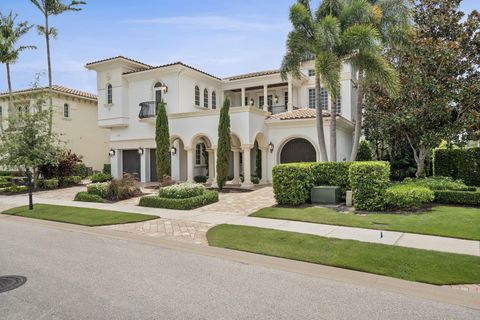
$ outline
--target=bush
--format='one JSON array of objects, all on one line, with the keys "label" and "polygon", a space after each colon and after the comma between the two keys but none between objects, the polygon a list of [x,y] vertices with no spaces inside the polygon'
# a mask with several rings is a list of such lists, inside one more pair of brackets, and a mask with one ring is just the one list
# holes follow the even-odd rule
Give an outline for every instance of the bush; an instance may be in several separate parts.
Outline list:
[{"label": "bush", "polygon": [[362,140],[359,145],[356,161],[371,161],[373,160],[372,155],[372,151],[370,145],[367,140]]},{"label": "bush", "polygon": [[3,189],[4,192],[9,193],[21,193],[29,191],[27,186],[18,186],[12,185],[14,186],[7,187]]},{"label": "bush", "polygon": [[80,158],[74,153],[69,150],[64,152],[59,156],[57,165],[43,165],[39,167],[39,172],[41,176],[45,179],[51,179],[57,176],[61,181],[65,177],[74,175],[74,170],[76,165],[81,162]]},{"label": "bush", "polygon": [[59,184],[59,180],[57,179],[43,179],[38,181],[38,187],[42,189],[50,190],[58,188]]},{"label": "bush", "polygon": [[111,164],[104,164],[102,173],[106,174],[111,175]]},{"label": "bush", "polygon": [[435,176],[446,176],[463,180],[468,186],[480,186],[480,148],[470,148],[466,149],[438,149],[434,150],[433,172]]},{"label": "bush", "polygon": [[415,209],[420,207],[424,204],[432,202],[434,200],[435,196],[433,191],[426,187],[412,185],[402,184],[398,184],[390,187],[386,189],[385,196],[385,206],[390,209]]},{"label": "bush", "polygon": [[210,204],[218,201],[218,192],[214,191],[210,191],[206,190],[202,195],[197,196],[188,198],[180,199],[174,199],[164,198],[157,196],[150,196],[142,197],[139,204],[140,206],[156,208],[161,208],[181,210],[189,210]]},{"label": "bush", "polygon": [[194,179],[195,182],[198,183],[206,183],[208,179],[208,177],[207,176],[199,175],[200,176],[195,176]]},{"label": "bush", "polygon": [[356,162],[351,164],[349,171],[349,178],[353,193],[353,202],[356,209],[369,211],[382,210],[385,206],[384,197],[385,199],[385,191],[389,185],[390,165],[386,162]]},{"label": "bush", "polygon": [[480,206],[480,192],[478,191],[475,192],[471,191],[466,192],[464,191],[455,191],[443,190],[441,191],[435,191],[435,201],[440,203],[449,204],[456,204],[469,205]]},{"label": "bush", "polygon": [[142,193],[140,188],[138,184],[133,175],[129,174],[125,174],[121,180],[115,181],[110,182],[107,193],[107,199],[113,201],[125,200],[134,197],[140,196]]},{"label": "bush", "polygon": [[0,188],[4,188],[9,187],[13,185],[11,182],[4,178],[0,177]]},{"label": "bush", "polygon": [[77,185],[81,183],[82,178],[79,176],[70,176],[62,179],[62,185],[64,186],[68,186]]},{"label": "bush", "polygon": [[12,176],[12,171],[0,171],[0,176]]},{"label": "bush", "polygon": [[82,178],[82,179],[86,177],[87,175],[87,169],[85,164],[80,162],[80,163],[75,164],[74,168],[73,169],[73,176],[78,176]]},{"label": "bush", "polygon": [[[252,175],[251,178],[251,182],[254,184],[259,184],[260,182],[260,178],[258,176],[254,175]],[[240,175],[240,180],[243,184],[244,180],[244,176],[242,175]],[[233,176],[232,179],[226,178],[229,180],[233,180]]]},{"label": "bush", "polygon": [[466,191],[474,191],[477,189],[474,187],[470,187],[466,185],[460,180],[455,180],[449,177],[431,177],[427,178],[423,178],[419,179],[407,178],[401,183],[406,184],[425,187],[435,191],[438,190],[443,190]]},{"label": "bush", "polygon": [[93,195],[97,195],[104,199],[107,198],[109,186],[110,183],[106,182],[108,183],[99,183],[89,184],[87,187],[87,191],[88,193]]},{"label": "bush", "polygon": [[184,199],[199,196],[205,193],[206,190],[204,186],[200,184],[182,183],[183,184],[174,185],[167,187],[160,188],[159,197],[163,198],[174,199]]},{"label": "bush", "polygon": [[112,180],[112,176],[110,174],[102,173],[96,173],[92,175],[91,178],[92,183],[97,183],[110,181]]},{"label": "bush", "polygon": [[80,192],[78,193],[77,193],[74,199],[74,201],[87,202],[103,203],[103,199],[99,196],[94,194],[90,194],[86,192]]}]

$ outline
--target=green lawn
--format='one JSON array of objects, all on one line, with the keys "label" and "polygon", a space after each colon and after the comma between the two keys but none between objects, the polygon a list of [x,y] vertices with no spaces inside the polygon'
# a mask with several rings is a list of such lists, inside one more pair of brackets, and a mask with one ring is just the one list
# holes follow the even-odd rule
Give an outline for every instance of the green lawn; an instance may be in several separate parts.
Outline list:
[{"label": "green lawn", "polygon": [[313,207],[303,208],[263,208],[250,216],[267,218],[291,220],[326,224],[366,228],[434,235],[474,240],[480,240],[480,209],[474,208],[453,207],[445,206],[438,206],[429,211],[418,213],[403,214],[385,213],[357,214],[340,212],[327,208],[317,208]]},{"label": "green lawn", "polygon": [[209,244],[213,246],[250,252],[332,266],[361,271],[403,279],[439,285],[454,284],[467,284],[480,283],[480,257],[438,252],[363,242],[328,238],[304,234],[245,226],[221,225],[209,230],[207,235]]},{"label": "green lawn", "polygon": [[157,216],[147,215],[114,211],[94,209],[74,207],[40,204],[36,204],[33,210],[28,210],[28,206],[24,206],[11,209],[1,212],[4,214],[46,220],[61,222],[87,226],[99,226],[140,222],[160,218]]}]

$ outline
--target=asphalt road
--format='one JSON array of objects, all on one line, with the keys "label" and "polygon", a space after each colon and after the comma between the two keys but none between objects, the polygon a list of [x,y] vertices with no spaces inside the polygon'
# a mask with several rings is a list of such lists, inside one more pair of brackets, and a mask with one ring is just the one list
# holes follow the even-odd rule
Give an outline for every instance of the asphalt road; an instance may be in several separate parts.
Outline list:
[{"label": "asphalt road", "polygon": [[416,298],[404,295],[291,273],[210,257],[163,248],[128,240],[121,240],[77,232],[54,229],[50,227],[4,219],[0,221],[0,275],[20,275],[28,278],[27,283],[20,288],[0,294],[0,319],[192,319],[389,319],[480,319],[480,311]]}]

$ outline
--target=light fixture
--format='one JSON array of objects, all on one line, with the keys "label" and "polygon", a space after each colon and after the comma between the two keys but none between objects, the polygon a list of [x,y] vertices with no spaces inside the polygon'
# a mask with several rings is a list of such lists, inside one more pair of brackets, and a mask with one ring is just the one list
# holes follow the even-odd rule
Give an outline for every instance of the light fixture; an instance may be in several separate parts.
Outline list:
[{"label": "light fixture", "polygon": [[161,83],[163,84],[159,87],[162,92],[167,93],[168,93],[168,88],[165,84]]},{"label": "light fixture", "polygon": [[271,141],[268,146],[270,152],[271,154],[274,150],[274,145]]},{"label": "light fixture", "polygon": [[110,157],[114,157],[116,152],[114,151],[116,150],[110,149],[109,151],[109,155]]},{"label": "light fixture", "polygon": [[250,106],[253,106],[254,104],[254,100],[252,97],[250,100]]},{"label": "light fixture", "polygon": [[139,147],[137,151],[139,155],[143,155],[144,153],[144,149],[140,147]]},{"label": "light fixture", "polygon": [[172,156],[176,155],[177,150],[172,144],[171,150],[170,150],[172,155],[174,155]]},{"label": "light fixture", "polygon": [[279,99],[277,95],[274,97],[275,104],[278,104]]}]

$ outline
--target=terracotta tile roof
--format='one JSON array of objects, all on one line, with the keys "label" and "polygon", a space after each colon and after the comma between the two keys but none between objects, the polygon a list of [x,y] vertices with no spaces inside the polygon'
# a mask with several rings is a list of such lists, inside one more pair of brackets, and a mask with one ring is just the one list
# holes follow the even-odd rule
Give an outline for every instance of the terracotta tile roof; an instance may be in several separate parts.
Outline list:
[{"label": "terracotta tile roof", "polygon": [[[268,119],[285,120],[303,119],[307,119],[316,118],[316,111],[315,109],[307,108],[301,108],[291,111],[277,114],[268,116]],[[328,117],[329,113],[324,111],[323,114],[324,117]]]},{"label": "terracotta tile roof", "polygon": [[234,76],[225,78],[222,80],[225,80],[230,81],[243,79],[256,77],[270,75],[280,73],[280,70],[276,69],[278,70],[272,70],[262,71],[244,74]]},{"label": "terracotta tile roof", "polygon": [[100,60],[87,63],[86,66],[88,66],[100,63],[111,61],[119,59],[125,60],[130,62],[144,66],[146,68],[152,68],[152,66],[141,62],[136,60],[132,59],[122,56],[115,56],[117,57],[113,57]]},{"label": "terracotta tile roof", "polygon": [[132,71],[124,73],[124,75],[130,74],[147,71],[155,69],[159,69],[168,67],[176,65],[180,65],[190,69],[201,73],[210,77],[214,78],[218,80],[222,80],[220,78],[208,73],[196,68],[186,64],[180,61],[172,63],[171,63],[153,67],[147,68],[147,69]]},{"label": "terracotta tile roof", "polygon": [[[53,85],[52,87],[53,91],[60,93],[68,94],[73,95],[92,100],[97,100],[97,95],[90,93],[74,89],[63,87],[64,86]],[[49,88],[47,87],[42,87],[38,88],[33,88],[14,91],[13,90],[13,94],[26,93],[30,93],[47,90]],[[4,93],[0,93],[0,97],[4,96],[8,96],[8,92],[2,92]]]}]

